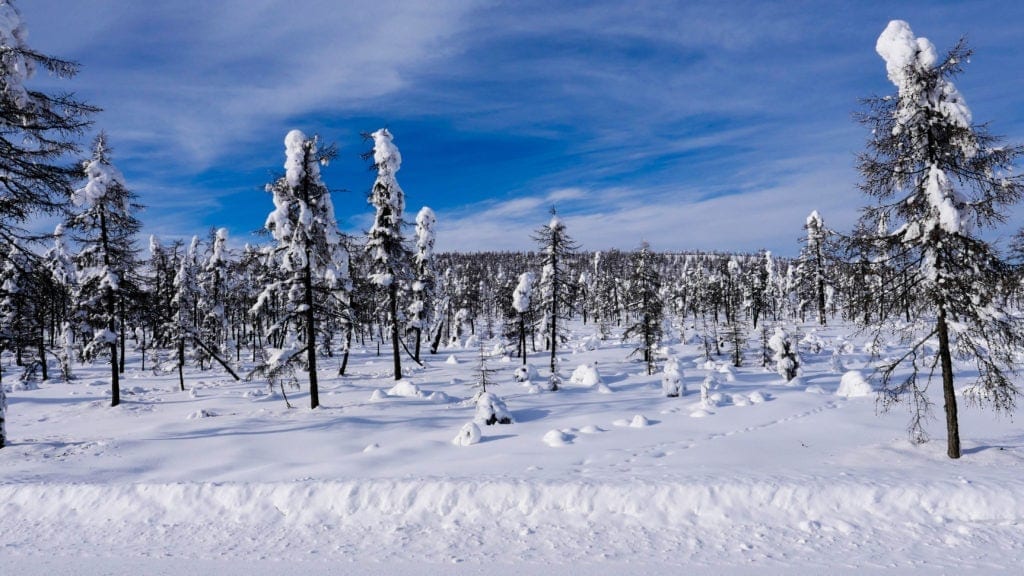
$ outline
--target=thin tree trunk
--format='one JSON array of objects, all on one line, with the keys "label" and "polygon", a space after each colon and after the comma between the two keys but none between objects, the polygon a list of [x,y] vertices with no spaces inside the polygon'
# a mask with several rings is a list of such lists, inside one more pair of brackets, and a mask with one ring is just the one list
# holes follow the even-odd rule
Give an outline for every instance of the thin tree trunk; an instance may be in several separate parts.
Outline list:
[{"label": "thin tree trunk", "polygon": [[957,459],[961,457],[961,451],[958,421],[958,411],[953,376],[953,370],[945,308],[940,305],[937,323],[937,330],[939,342],[939,352],[942,375],[947,431],[947,455],[952,459]]},{"label": "thin tree trunk", "polygon": [[305,307],[307,360],[309,376],[311,410],[319,407],[318,379],[316,358],[315,325],[315,319],[313,303],[312,273],[310,263],[311,256],[307,248],[306,253],[306,263],[303,280],[304,288],[304,301]]},{"label": "thin tree trunk", "polygon": [[401,361],[399,346],[398,307],[398,288],[397,283],[393,280],[389,287],[389,308],[391,323],[391,333],[393,353],[394,371],[394,380],[401,380],[402,376]]}]

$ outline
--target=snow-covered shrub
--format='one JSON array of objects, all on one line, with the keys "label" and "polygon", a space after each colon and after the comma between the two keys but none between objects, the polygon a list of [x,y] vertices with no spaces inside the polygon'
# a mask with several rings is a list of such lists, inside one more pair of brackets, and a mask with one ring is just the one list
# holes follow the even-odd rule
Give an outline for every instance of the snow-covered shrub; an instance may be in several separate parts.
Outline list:
[{"label": "snow-covered shrub", "polygon": [[773,351],[773,359],[776,363],[776,372],[788,382],[794,379],[798,374],[800,363],[796,349],[790,337],[782,327],[776,327],[774,335],[770,339],[768,343],[769,348]]},{"label": "snow-covered shrub", "polygon": [[849,398],[852,397],[864,397],[872,395],[874,391],[870,383],[866,380],[861,372],[856,370],[852,370],[844,373],[841,379],[839,387],[836,392],[836,395]]},{"label": "snow-covered shrub", "polygon": [[529,363],[516,369],[514,373],[514,378],[516,382],[529,382],[533,380],[539,380],[540,378],[539,374],[535,367]]},{"label": "snow-covered shrub", "polygon": [[701,404],[705,407],[712,407],[718,404],[712,399],[711,390],[712,390],[718,387],[718,382],[714,372],[709,372],[701,383]]},{"label": "snow-covered shrub", "polygon": [[845,371],[845,367],[842,360],[841,350],[841,346],[837,345],[834,349],[830,358],[829,369],[830,373],[841,373]]},{"label": "snow-covered shrub", "polygon": [[477,398],[476,403],[476,413],[474,421],[485,425],[504,424],[510,424],[514,422],[512,416],[503,400],[494,394],[485,392],[480,394]]},{"label": "snow-covered shrub", "polygon": [[662,391],[666,397],[678,397],[686,394],[686,389],[684,379],[684,373],[677,358],[670,358],[665,364],[663,369],[662,384]]},{"label": "snow-covered shrub", "polygon": [[602,384],[602,379],[596,367],[590,364],[580,364],[574,371],[570,379],[573,384],[586,387],[593,387]]},{"label": "snow-covered shrub", "polygon": [[453,438],[452,443],[457,446],[467,446],[479,443],[481,439],[481,431],[475,422],[469,422],[463,426],[457,435]]}]

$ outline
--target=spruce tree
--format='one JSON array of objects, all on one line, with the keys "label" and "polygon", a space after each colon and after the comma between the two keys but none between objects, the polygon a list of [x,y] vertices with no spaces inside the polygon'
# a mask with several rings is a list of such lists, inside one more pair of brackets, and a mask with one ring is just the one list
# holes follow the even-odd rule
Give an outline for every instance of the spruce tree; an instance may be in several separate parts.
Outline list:
[{"label": "spruce tree", "polygon": [[374,223],[368,233],[366,251],[370,258],[370,278],[372,283],[386,294],[384,305],[388,324],[391,332],[394,380],[402,379],[399,325],[399,285],[408,278],[408,251],[405,246],[402,229],[404,206],[404,194],[395,176],[401,165],[401,154],[393,142],[393,135],[385,128],[371,134],[374,144],[372,152],[373,165],[378,174],[372,187],[369,202],[375,209]]},{"label": "spruce tree", "polygon": [[[1013,409],[1017,392],[1015,357],[1024,342],[1021,320],[1006,302],[1007,289],[1015,279],[1011,268],[980,234],[982,229],[1004,220],[1007,208],[1022,197],[1024,177],[1013,174],[1012,167],[1024,151],[1023,147],[1004,145],[982,125],[977,125],[953,82],[972,54],[963,39],[940,60],[929,40],[915,37],[906,21],[891,21],[878,40],[876,50],[886,62],[888,76],[898,89],[896,95],[870,99],[860,121],[872,130],[866,152],[860,156],[861,190],[876,202],[864,210],[854,246],[893,272],[886,275],[887,307],[881,311],[884,318],[899,317],[902,305],[915,321],[904,333],[910,348],[899,358],[884,361],[881,367],[882,397],[886,405],[909,396],[914,407],[910,430],[914,442],[928,439],[923,426],[931,403],[926,390],[934,372],[941,374],[946,420],[948,457],[959,458],[961,454],[953,358],[973,364],[977,375],[966,396],[970,401],[993,406],[998,411]],[[934,355],[926,349],[937,341]],[[896,371],[905,364],[907,372]]]},{"label": "spruce tree", "polygon": [[543,314],[544,330],[549,338],[550,356],[549,367],[550,375],[548,388],[553,391],[559,389],[560,381],[557,372],[557,352],[560,341],[565,339],[564,330],[564,323],[568,320],[570,311],[568,295],[572,281],[567,261],[577,248],[577,244],[567,234],[565,225],[552,209],[552,216],[548,224],[537,230],[533,237],[540,250],[542,274],[539,286],[542,299],[539,306]]},{"label": "spruce tree", "polygon": [[648,244],[644,242],[639,250],[634,256],[634,268],[630,283],[630,295],[627,306],[636,319],[635,323],[627,327],[624,333],[624,339],[635,338],[640,342],[631,354],[639,354],[645,363],[648,376],[656,372],[656,349],[663,335],[664,305],[660,294],[661,286],[661,276]]},{"label": "spruce tree", "polygon": [[90,117],[97,109],[78,101],[70,94],[51,95],[30,89],[26,84],[40,67],[54,77],[67,79],[73,77],[79,68],[76,63],[41,54],[28,46],[26,40],[28,33],[12,0],[0,0],[0,175],[0,223],[0,259],[10,251],[4,246],[23,244],[34,237],[23,227],[30,219],[41,214],[53,213],[62,208],[80,171],[76,166],[64,164],[64,160],[78,152],[77,139],[91,123]]},{"label": "spruce tree", "polygon": [[[348,254],[337,226],[330,191],[321,180],[319,167],[335,156],[334,146],[320,150],[317,137],[308,138],[300,130],[292,130],[285,138],[286,156],[285,175],[266,187],[273,197],[275,208],[267,217],[265,226],[271,233],[276,243],[272,251],[281,277],[267,285],[253,311],[259,313],[268,300],[276,296],[284,302],[282,313],[268,331],[268,339],[275,335],[284,336],[282,349],[274,352],[266,364],[258,368],[256,373],[267,377],[273,382],[280,370],[291,372],[293,363],[304,357],[309,377],[311,410],[319,406],[317,363],[317,336],[321,326],[335,307],[332,302],[339,299],[347,304],[350,287],[348,273]],[[289,332],[294,329],[301,329],[301,333]]]},{"label": "spruce tree", "polygon": [[126,303],[133,291],[136,249],[134,245],[134,237],[142,225],[134,214],[142,208],[135,201],[136,195],[127,188],[123,175],[110,161],[110,152],[105,135],[101,133],[94,141],[92,159],[83,164],[87,183],[73,192],[72,201],[78,212],[70,217],[67,225],[81,249],[76,262],[80,275],[76,299],[77,318],[83,331],[89,339],[83,351],[86,360],[108,355],[111,365],[111,406],[117,406],[120,401],[119,375],[121,370],[118,352],[118,343],[124,328],[123,315]]}]

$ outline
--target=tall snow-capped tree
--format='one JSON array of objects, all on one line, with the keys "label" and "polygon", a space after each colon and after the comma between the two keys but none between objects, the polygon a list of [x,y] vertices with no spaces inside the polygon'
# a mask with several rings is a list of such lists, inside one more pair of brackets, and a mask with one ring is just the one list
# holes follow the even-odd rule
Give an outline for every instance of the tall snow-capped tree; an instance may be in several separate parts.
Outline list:
[{"label": "tall snow-capped tree", "polygon": [[631,354],[640,354],[646,366],[648,375],[654,374],[657,368],[656,361],[656,349],[663,335],[664,305],[660,294],[661,286],[661,277],[658,264],[645,241],[634,255],[634,267],[630,283],[630,288],[627,306],[633,313],[637,321],[626,328],[623,335],[625,339],[636,338],[640,342]]},{"label": "tall snow-capped tree", "polygon": [[72,202],[79,211],[71,216],[67,225],[81,249],[77,256],[77,265],[80,274],[75,306],[83,331],[90,339],[83,351],[86,358],[92,359],[108,353],[111,363],[111,405],[116,407],[120,403],[118,345],[123,328],[123,314],[125,303],[131,292],[136,251],[133,238],[142,225],[133,213],[142,208],[135,200],[137,196],[127,188],[123,175],[110,161],[110,152],[105,135],[101,133],[94,141],[92,159],[84,163],[84,170],[87,180],[86,184],[72,193]]},{"label": "tall snow-capped tree", "polygon": [[813,301],[817,316],[817,320],[820,325],[826,325],[827,300],[826,287],[828,274],[827,269],[827,260],[831,252],[831,232],[825,227],[824,222],[817,210],[813,210],[806,220],[805,227],[804,245],[798,258],[797,279],[801,302],[801,310],[805,309],[807,300]]},{"label": "tall snow-capped tree", "polygon": [[[909,396],[912,403],[911,438],[917,442],[928,439],[922,424],[930,405],[926,390],[936,367],[941,375],[945,407],[948,457],[957,459],[961,454],[953,359],[973,363],[978,374],[967,396],[970,401],[992,405],[997,411],[1013,409],[1017,392],[1015,355],[1024,343],[1021,320],[1005,302],[1005,291],[1012,281],[1011,269],[992,246],[978,235],[981,229],[1004,220],[1008,206],[1018,201],[1024,191],[1024,177],[1011,173],[1024,148],[1004,145],[982,125],[973,124],[971,112],[952,81],[972,54],[962,39],[940,60],[930,40],[915,37],[908,23],[894,19],[877,39],[876,50],[886,63],[888,76],[897,89],[897,95],[870,99],[861,120],[873,133],[860,159],[861,189],[876,202],[865,209],[858,230],[879,230],[879,222],[888,222],[889,233],[863,234],[856,240],[863,250],[882,255],[894,273],[884,289],[896,295],[887,302],[911,301],[920,329],[907,334],[910,344],[906,354],[880,367],[883,400],[887,404]],[[883,311],[888,318],[900,314],[891,306]],[[934,355],[926,348],[938,340]],[[906,376],[896,370],[908,364]]]},{"label": "tall snow-capped tree", "polygon": [[512,306],[515,311],[518,326],[517,333],[518,351],[524,366],[527,362],[527,353],[526,340],[527,326],[532,320],[533,311],[532,298],[534,276],[533,272],[525,272],[519,275],[518,282],[513,292],[512,301]]},{"label": "tall snow-capped tree", "polygon": [[414,333],[414,359],[419,363],[423,328],[429,319],[428,311],[433,303],[433,295],[434,273],[432,263],[434,243],[435,243],[434,227],[436,223],[436,214],[428,207],[423,207],[417,215],[415,232],[416,240],[416,251],[413,258],[415,277],[412,286],[412,301],[409,306],[409,313],[408,330]]},{"label": "tall snow-capped tree", "polygon": [[[285,331],[292,327],[301,327],[302,348],[275,351],[268,363],[256,371],[273,381],[275,372],[282,369],[289,370],[304,350],[309,380],[311,409],[319,406],[317,363],[318,326],[335,310],[334,300],[347,302],[349,293],[348,256],[339,231],[329,190],[320,178],[320,165],[328,162],[337,154],[333,145],[320,150],[317,137],[309,138],[300,130],[292,130],[285,138],[285,175],[266,187],[272,195],[275,208],[267,217],[265,224],[276,242],[274,252],[282,277],[268,285],[254,308],[257,313],[267,299],[276,294],[284,295],[284,312],[269,332]],[[288,338],[286,342],[297,342],[299,338]]]},{"label": "tall snow-capped tree", "polygon": [[370,192],[369,203],[375,207],[374,222],[368,233],[366,251],[370,258],[370,278],[372,283],[386,293],[385,310],[391,333],[394,375],[395,381],[402,378],[399,325],[401,321],[399,314],[399,284],[409,276],[408,255],[402,232],[405,201],[404,194],[395,176],[401,165],[402,158],[390,132],[385,127],[370,134],[374,143],[372,153],[373,165],[378,174]]},{"label": "tall snow-capped tree", "polygon": [[73,355],[74,333],[71,323],[71,299],[77,288],[78,273],[72,255],[68,249],[64,237],[65,232],[63,224],[57,224],[53,236],[53,246],[43,255],[53,288],[53,299],[51,315],[54,327],[59,326],[59,331],[57,351],[62,376],[65,381],[71,380]]},{"label": "tall snow-capped tree", "polygon": [[552,210],[552,216],[547,225],[543,226],[534,233],[533,238],[540,250],[542,274],[538,288],[542,297],[539,307],[544,315],[545,331],[549,337],[550,351],[549,369],[551,373],[548,388],[553,391],[559,388],[560,382],[557,372],[557,351],[560,340],[564,339],[564,324],[568,319],[570,311],[568,294],[573,280],[567,261],[577,248],[577,244],[567,234],[565,224]]},{"label": "tall snow-capped tree", "polygon": [[205,316],[201,319],[200,333],[205,344],[212,348],[215,354],[226,355],[233,344],[229,335],[225,306],[231,285],[228,269],[230,262],[227,246],[228,232],[226,228],[219,228],[214,232],[209,254],[203,267],[199,280],[202,288],[199,306]]},{"label": "tall snow-capped tree", "polygon": [[[30,48],[26,42],[27,30],[12,0],[0,0],[0,175],[0,223],[0,245],[22,244],[33,236],[23,228],[29,219],[40,214],[52,213],[61,208],[80,172],[77,167],[65,164],[64,159],[79,152],[76,140],[91,123],[90,117],[97,109],[75,100],[70,94],[49,95],[29,88],[26,84],[40,67],[55,77],[67,79],[77,74],[78,64],[42,54]],[[6,256],[7,250],[0,248],[0,258]]]}]

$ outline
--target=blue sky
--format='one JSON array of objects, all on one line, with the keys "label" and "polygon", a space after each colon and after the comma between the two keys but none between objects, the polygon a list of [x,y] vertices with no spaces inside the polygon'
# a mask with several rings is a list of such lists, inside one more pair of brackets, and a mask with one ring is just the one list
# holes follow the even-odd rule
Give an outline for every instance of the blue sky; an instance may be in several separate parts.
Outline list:
[{"label": "blue sky", "polygon": [[284,165],[284,135],[294,127],[339,145],[340,157],[324,171],[342,228],[354,234],[367,227],[373,212],[364,200],[374,175],[359,155],[369,148],[359,135],[387,125],[405,159],[398,178],[406,193],[410,221],[420,206],[430,205],[437,213],[439,250],[531,249],[531,231],[547,222],[549,208],[556,207],[574,238],[586,249],[633,248],[646,239],[657,250],[767,250],[794,255],[807,213],[817,209],[830,227],[849,231],[864,200],[856,188],[855,154],[862,149],[868,131],[851,119],[861,97],[893,92],[874,42],[890,19],[903,19],[943,51],[965,34],[977,53],[957,85],[978,120],[1012,142],[1024,142],[1023,3],[1004,1],[940,2],[663,2],[453,1],[223,0],[219,1],[25,0],[18,3],[34,49],[82,63],[81,74],[69,82],[37,76],[31,87],[68,90],[105,110],[95,118],[114,146],[114,160],[145,205],[144,231],[166,239],[203,234],[211,227],[227,226],[235,242],[247,241],[273,207],[263,187]]}]

